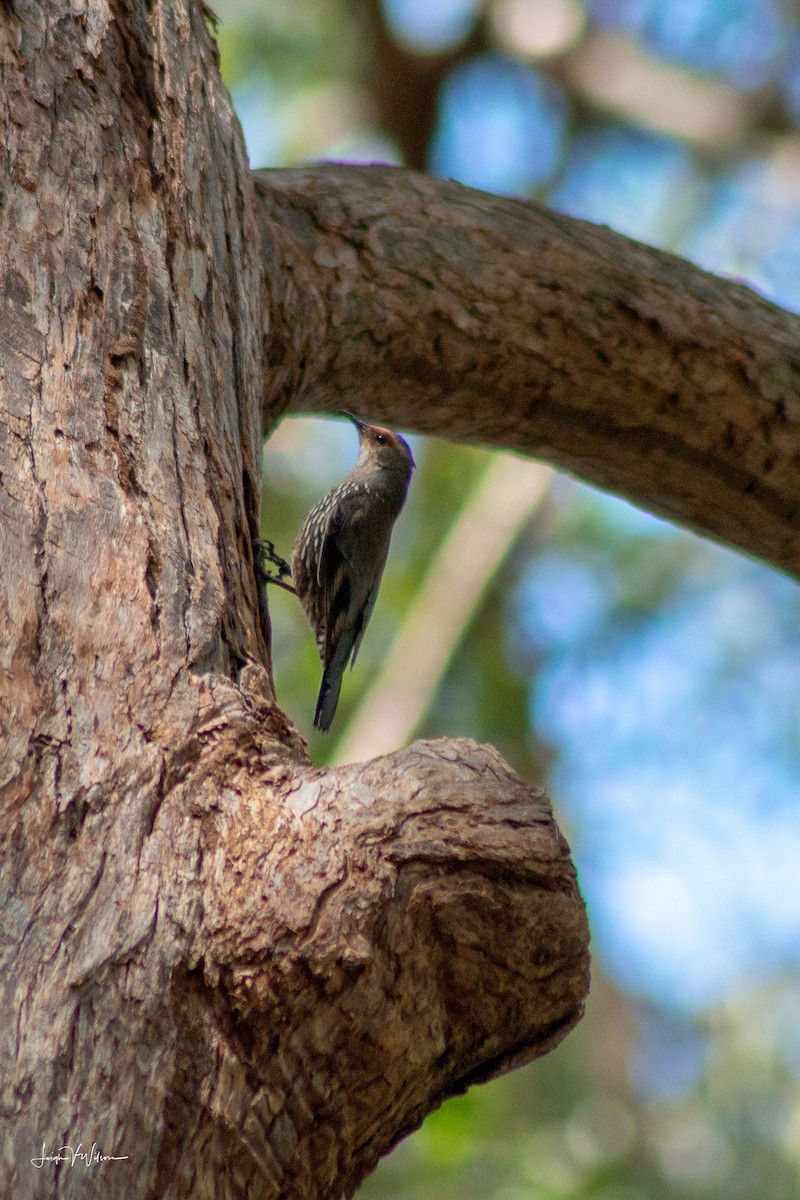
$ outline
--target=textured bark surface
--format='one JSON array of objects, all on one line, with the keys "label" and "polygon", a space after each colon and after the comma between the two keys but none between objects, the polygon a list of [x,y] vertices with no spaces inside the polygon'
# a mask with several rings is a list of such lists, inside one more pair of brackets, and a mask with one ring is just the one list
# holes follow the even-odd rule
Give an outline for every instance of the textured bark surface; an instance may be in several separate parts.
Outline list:
[{"label": "textured bark surface", "polygon": [[[87,1195],[86,1172],[56,1164],[36,1171],[30,1162],[43,1145],[93,1143],[129,1159],[109,1166],[119,1195],[147,1195],[170,1088],[178,1027],[170,994],[172,972],[185,958],[199,914],[199,840],[187,805],[168,856],[158,849],[160,810],[201,752],[196,736],[215,676],[233,675],[241,663],[266,658],[252,567],[260,459],[261,268],[248,252],[255,235],[241,134],[213,68],[213,53],[199,6],[20,1],[0,14],[0,87],[3,133],[0,296],[3,433],[0,439],[3,637],[0,651],[1,821],[3,1190],[8,1195]],[[110,1184],[88,1177],[103,1195]]]},{"label": "textured bark surface", "polygon": [[[423,745],[374,763],[327,773],[312,770],[300,739],[275,705],[254,568],[265,347],[277,348],[284,319],[298,312],[293,233],[259,227],[239,129],[219,79],[201,5],[184,1],[19,0],[0,8],[0,389],[0,731],[0,1154],[3,1194],[15,1197],[325,1197],[349,1194],[377,1157],[446,1095],[548,1050],[579,1019],[589,978],[586,917],[568,854],[543,796],[513,775],[491,750],[458,741]],[[317,324],[308,320],[271,374],[285,406],[303,373],[302,346],[314,351]],[[92,1147],[120,1161],[82,1163]]]},{"label": "textured bark surface", "polygon": [[[546,797],[514,776],[494,751],[466,741],[422,743],[386,758],[325,772],[277,761],[268,772],[271,795],[250,788],[250,763],[231,773],[232,752],[224,735],[206,789],[210,814],[203,826],[203,922],[192,952],[199,964],[174,980],[174,996],[183,1016],[176,1056],[176,1077],[155,1195],[348,1196],[389,1145],[414,1128],[444,1097],[551,1050],[580,1017],[587,980],[587,928],[568,849],[558,833]],[[198,1113],[198,1081],[204,1106]]]},{"label": "textured bark surface", "polygon": [[325,165],[256,174],[264,227],[280,222],[293,265],[295,295],[302,299],[295,320],[285,306],[275,332],[296,367],[288,380],[279,373],[269,379],[270,402],[277,389],[296,412],[347,407],[391,425],[525,451],[628,497],[640,505],[800,576],[800,318],[777,308],[742,285],[715,278],[683,260],[527,202],[483,195],[464,186],[390,168]]}]

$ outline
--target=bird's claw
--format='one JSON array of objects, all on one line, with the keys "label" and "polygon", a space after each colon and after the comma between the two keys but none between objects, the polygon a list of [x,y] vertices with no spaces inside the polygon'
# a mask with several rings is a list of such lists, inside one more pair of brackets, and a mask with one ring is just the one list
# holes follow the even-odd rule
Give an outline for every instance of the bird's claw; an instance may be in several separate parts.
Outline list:
[{"label": "bird's claw", "polygon": [[291,579],[291,568],[288,562],[277,554],[273,541],[266,539],[258,539],[255,544],[266,560],[278,568],[278,578],[286,577]]}]

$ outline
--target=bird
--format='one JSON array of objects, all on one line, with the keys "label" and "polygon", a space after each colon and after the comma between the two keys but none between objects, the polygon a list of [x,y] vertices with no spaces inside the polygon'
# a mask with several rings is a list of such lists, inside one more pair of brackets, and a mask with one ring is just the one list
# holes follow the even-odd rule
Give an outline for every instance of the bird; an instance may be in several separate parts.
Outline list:
[{"label": "bird", "polygon": [[343,674],[349,660],[353,666],[367,625],[374,608],[388,554],[392,529],[405,503],[415,462],[405,438],[381,426],[371,425],[351,413],[343,411],[338,413],[354,423],[359,434],[359,454],[356,466],[313,507],[300,528],[293,547],[291,573],[294,589],[315,632],[323,670],[314,719],[314,728],[324,732],[330,728],[337,707]]}]

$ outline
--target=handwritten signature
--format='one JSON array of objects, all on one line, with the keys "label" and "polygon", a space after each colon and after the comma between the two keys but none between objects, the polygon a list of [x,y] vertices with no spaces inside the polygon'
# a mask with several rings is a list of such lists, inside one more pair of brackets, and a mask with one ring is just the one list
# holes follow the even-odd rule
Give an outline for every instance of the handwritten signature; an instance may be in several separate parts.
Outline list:
[{"label": "handwritten signature", "polygon": [[42,1141],[42,1156],[30,1159],[32,1165],[38,1169],[42,1169],[46,1163],[58,1163],[67,1162],[71,1167],[81,1162],[85,1168],[104,1162],[126,1160],[129,1156],[106,1155],[97,1149],[97,1144],[93,1142],[90,1150],[84,1150],[81,1142],[74,1148],[69,1145],[63,1145],[53,1152],[48,1154],[46,1142]]}]

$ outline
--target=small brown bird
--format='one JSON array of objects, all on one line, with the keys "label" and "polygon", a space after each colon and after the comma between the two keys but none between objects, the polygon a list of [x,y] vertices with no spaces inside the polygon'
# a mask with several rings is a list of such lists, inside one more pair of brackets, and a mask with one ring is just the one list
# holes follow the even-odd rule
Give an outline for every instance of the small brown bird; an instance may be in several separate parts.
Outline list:
[{"label": "small brown bird", "polygon": [[293,585],[314,629],[323,666],[323,675],[313,724],[321,731],[329,730],[337,706],[343,673],[349,660],[354,664],[366,626],[374,607],[387,558],[392,529],[405,501],[414,464],[410,447],[402,437],[384,428],[370,425],[349,413],[341,412],[357,426],[360,442],[357,466],[310,511],[297,536],[293,549],[292,572]]}]

